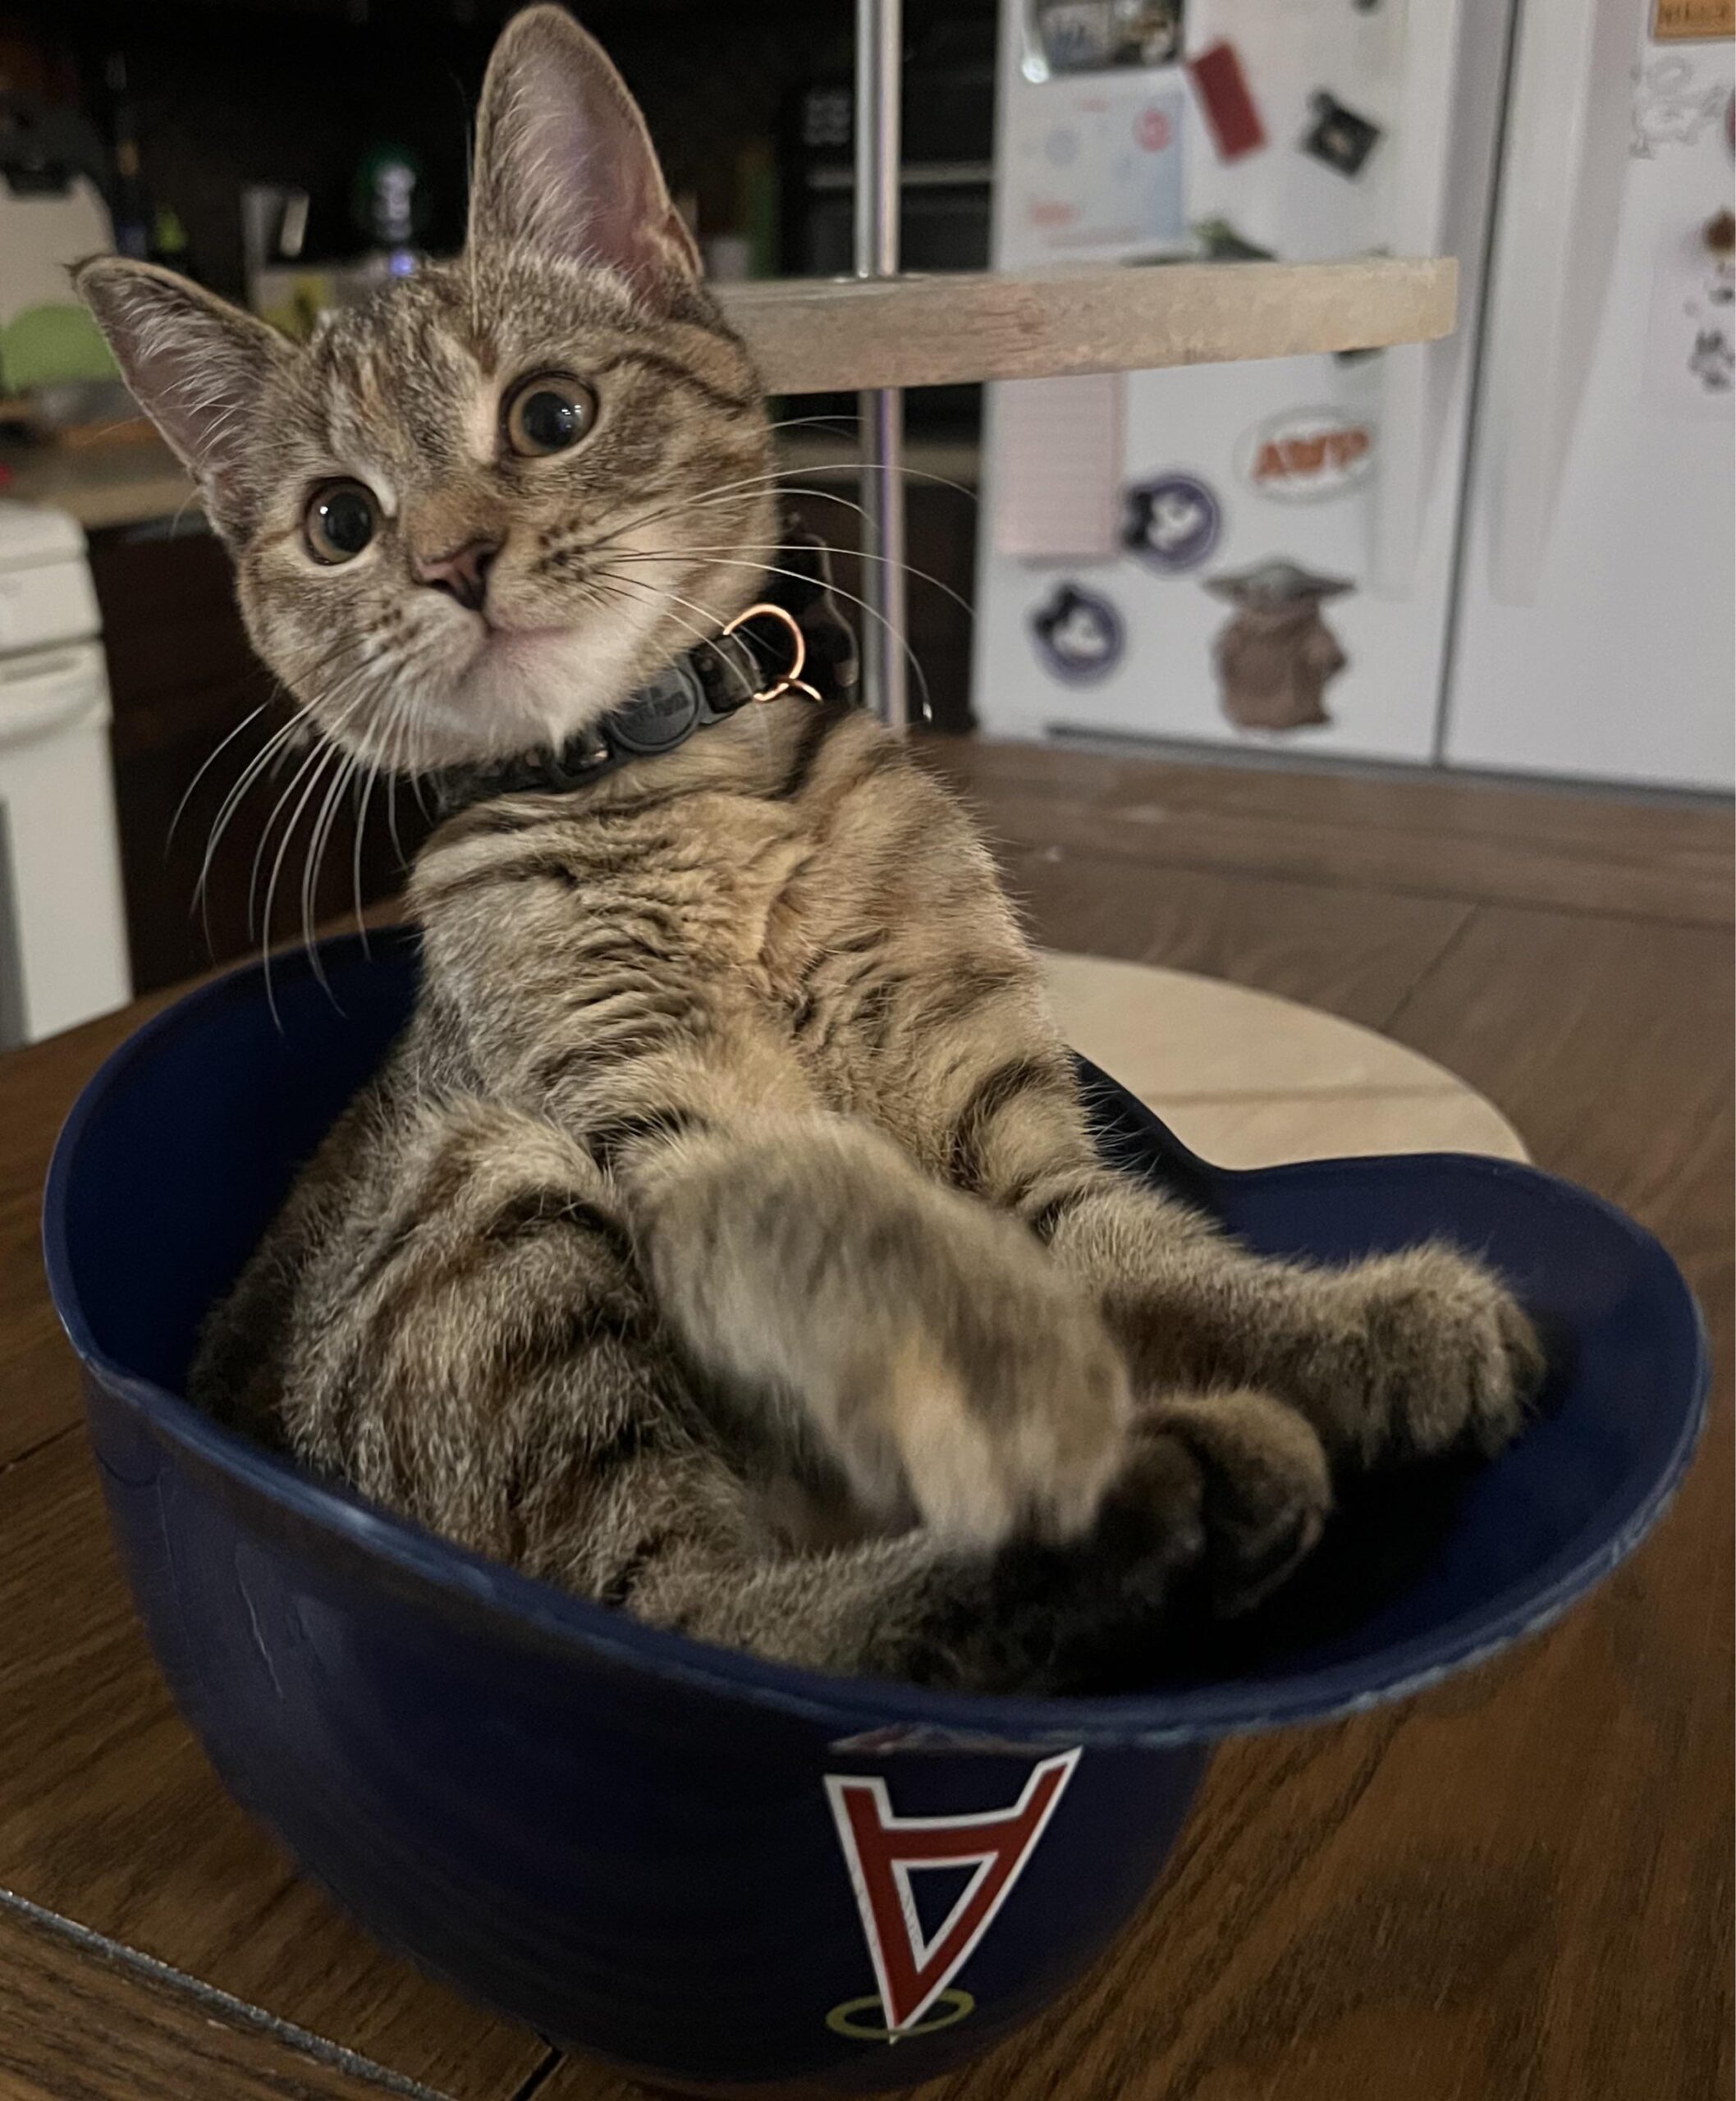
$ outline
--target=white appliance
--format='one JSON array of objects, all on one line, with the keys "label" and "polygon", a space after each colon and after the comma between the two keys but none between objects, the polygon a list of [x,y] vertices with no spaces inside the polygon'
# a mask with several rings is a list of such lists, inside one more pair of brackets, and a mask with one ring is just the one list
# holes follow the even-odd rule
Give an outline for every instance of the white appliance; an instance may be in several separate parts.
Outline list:
[{"label": "white appliance", "polygon": [[[1138,260],[1253,248],[1294,261],[1385,250],[1460,259],[1459,327],[1440,345],[993,388],[987,417],[973,705],[985,731],[1028,738],[1111,735],[1729,790],[1733,782],[1733,436],[1732,167],[1732,48],[1721,0],[1189,0],[1180,63],[1067,71],[1097,0],[1002,0],[995,256],[1001,268],[1081,257]],[[1265,140],[1253,146],[1232,92],[1239,76]]]},{"label": "white appliance", "polygon": [[110,712],[96,602],[78,524],[61,512],[0,500],[0,1046],[34,1041],[123,1004],[131,996],[108,730]]}]

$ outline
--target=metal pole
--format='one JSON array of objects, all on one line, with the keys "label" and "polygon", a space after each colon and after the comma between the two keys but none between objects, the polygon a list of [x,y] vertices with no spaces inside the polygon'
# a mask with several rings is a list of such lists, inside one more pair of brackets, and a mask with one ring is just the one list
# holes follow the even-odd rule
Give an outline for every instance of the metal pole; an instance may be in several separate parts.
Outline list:
[{"label": "metal pole", "polygon": [[[859,398],[866,561],[863,593],[869,608],[863,643],[865,683],[869,703],[895,734],[905,734],[909,718],[905,622],[905,542],[902,483],[903,403],[900,390],[865,390]],[[901,107],[901,0],[858,0],[854,117],[855,164],[854,255],[858,277],[895,276],[899,268]]]}]

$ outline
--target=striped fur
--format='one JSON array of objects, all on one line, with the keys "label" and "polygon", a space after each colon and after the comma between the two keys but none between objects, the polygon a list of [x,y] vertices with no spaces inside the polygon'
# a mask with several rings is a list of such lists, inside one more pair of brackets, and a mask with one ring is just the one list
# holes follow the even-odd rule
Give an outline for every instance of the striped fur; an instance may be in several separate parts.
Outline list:
[{"label": "striped fur", "polygon": [[[575,794],[503,799],[456,816],[422,850],[408,892],[424,941],[424,991],[407,1034],[322,1149],[206,1334],[195,1383],[204,1404],[449,1537],[657,1623],[813,1665],[983,1687],[1089,1687],[1142,1668],[1179,1617],[1246,1605],[1308,1549],[1326,1517],[1333,1472],[1511,1432],[1537,1364],[1524,1317],[1482,1270],[1440,1248],[1335,1273],[1255,1261],[1181,1206],[1097,1160],[1031,953],[961,809],[869,720],[790,697]],[[562,256],[512,157],[534,138],[544,172],[560,126],[525,84],[568,79],[575,105],[622,122],[606,61],[552,9],[509,28],[485,94],[478,208],[487,239],[452,272],[430,272],[294,357],[266,435],[202,440],[257,641],[336,746],[362,748],[368,724],[333,697],[332,658],[376,653],[372,693],[424,766],[557,738],[686,641],[666,602],[619,629],[556,552],[595,544],[598,525],[767,455],[767,433],[744,359],[692,281],[652,175],[630,171],[644,223],[603,226],[632,268]],[[310,474],[362,455],[388,461],[405,534],[420,504],[460,533],[484,517],[505,538],[489,598],[534,605],[560,631],[513,661],[529,694],[409,655],[428,616],[392,547],[362,581],[297,568],[277,525]],[[463,435],[482,377],[517,368],[531,343],[622,388],[611,441],[540,478],[479,458]],[[660,528],[680,601],[720,620],[753,595],[754,570],[717,566],[720,516],[748,547],[768,538],[759,487],[733,513],[699,503]],[[132,276],[96,298],[124,357],[137,362]]]}]

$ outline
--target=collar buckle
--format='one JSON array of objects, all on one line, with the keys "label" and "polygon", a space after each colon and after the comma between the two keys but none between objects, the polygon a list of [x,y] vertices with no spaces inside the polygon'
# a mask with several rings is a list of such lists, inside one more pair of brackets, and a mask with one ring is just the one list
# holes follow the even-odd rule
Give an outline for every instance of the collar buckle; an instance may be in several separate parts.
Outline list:
[{"label": "collar buckle", "polygon": [[752,604],[721,628],[723,637],[733,637],[747,622],[757,617],[771,616],[781,622],[790,633],[793,659],[786,671],[764,686],[750,693],[750,702],[763,704],[795,691],[818,703],[822,700],[820,693],[800,676],[806,663],[807,640],[797,618],[787,607],[767,600]]}]

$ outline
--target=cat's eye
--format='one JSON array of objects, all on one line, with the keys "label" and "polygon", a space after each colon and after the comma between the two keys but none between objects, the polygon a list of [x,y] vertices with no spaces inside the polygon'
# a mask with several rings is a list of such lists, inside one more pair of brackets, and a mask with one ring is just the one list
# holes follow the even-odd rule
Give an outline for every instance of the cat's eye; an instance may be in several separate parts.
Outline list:
[{"label": "cat's eye", "polygon": [[527,457],[546,456],[570,448],[587,433],[595,419],[598,403],[594,391],[582,382],[563,373],[539,373],[520,383],[508,396],[504,407],[503,423],[506,441],[514,452]]},{"label": "cat's eye", "polygon": [[307,547],[316,561],[329,565],[346,563],[361,553],[376,536],[379,520],[378,506],[372,492],[362,483],[348,479],[328,483],[314,492],[305,513],[304,529]]}]

